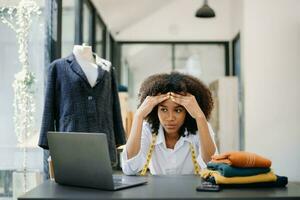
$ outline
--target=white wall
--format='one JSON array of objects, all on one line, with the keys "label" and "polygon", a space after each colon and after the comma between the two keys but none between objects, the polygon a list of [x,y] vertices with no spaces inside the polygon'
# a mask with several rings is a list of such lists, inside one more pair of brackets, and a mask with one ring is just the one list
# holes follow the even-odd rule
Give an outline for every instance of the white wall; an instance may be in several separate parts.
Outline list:
[{"label": "white wall", "polygon": [[242,0],[231,0],[230,3],[230,19],[231,17],[230,24],[231,37],[230,40],[232,40],[241,30],[243,25],[244,17],[243,15],[244,11],[243,12],[244,6],[244,1]]},{"label": "white wall", "polygon": [[300,147],[299,143],[300,139],[300,107],[299,103],[300,95],[300,14],[300,1],[296,0],[245,0],[243,8],[244,10],[243,16],[241,49],[242,53],[242,67],[244,71],[245,97],[245,142],[246,150],[256,152],[270,158],[273,162],[272,166],[277,174],[289,176],[289,180],[295,180],[300,181]]},{"label": "white wall", "polygon": [[128,41],[133,40],[190,40],[213,41],[219,41],[231,39],[231,29],[230,25],[231,21],[230,14],[230,0],[213,0],[209,1],[209,5],[216,11],[216,17],[211,19],[196,18],[195,16],[196,10],[202,6],[203,2],[202,0],[174,0],[174,1],[152,13],[134,24],[123,30],[116,36],[116,39],[120,41],[124,40]]}]

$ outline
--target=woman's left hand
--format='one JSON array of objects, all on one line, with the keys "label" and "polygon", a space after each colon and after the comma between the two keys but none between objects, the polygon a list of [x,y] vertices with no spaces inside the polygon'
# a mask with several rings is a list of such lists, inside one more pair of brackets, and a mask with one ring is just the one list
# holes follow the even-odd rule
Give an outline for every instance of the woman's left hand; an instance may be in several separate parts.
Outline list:
[{"label": "woman's left hand", "polygon": [[188,93],[185,95],[178,94],[173,92],[171,92],[170,95],[171,100],[178,104],[182,105],[193,118],[195,119],[199,117],[205,117],[205,116],[198,103],[196,100],[195,96],[189,93]]}]

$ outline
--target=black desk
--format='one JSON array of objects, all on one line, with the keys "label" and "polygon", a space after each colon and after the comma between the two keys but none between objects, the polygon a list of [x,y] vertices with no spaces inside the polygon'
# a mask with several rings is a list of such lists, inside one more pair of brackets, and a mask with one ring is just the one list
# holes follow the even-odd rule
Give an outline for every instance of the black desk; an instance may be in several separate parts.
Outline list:
[{"label": "black desk", "polygon": [[219,192],[197,192],[195,189],[200,182],[200,178],[193,176],[148,176],[148,184],[140,186],[117,191],[113,192],[109,191],[104,191],[93,189],[63,186],[55,183],[54,181],[47,181],[17,199],[19,200],[28,199],[112,199],[116,200],[142,199],[144,200],[149,199],[169,199],[167,200],[176,199],[230,199],[253,199],[257,200],[274,199],[300,199],[300,183],[289,183],[286,188],[247,189],[224,189]]}]

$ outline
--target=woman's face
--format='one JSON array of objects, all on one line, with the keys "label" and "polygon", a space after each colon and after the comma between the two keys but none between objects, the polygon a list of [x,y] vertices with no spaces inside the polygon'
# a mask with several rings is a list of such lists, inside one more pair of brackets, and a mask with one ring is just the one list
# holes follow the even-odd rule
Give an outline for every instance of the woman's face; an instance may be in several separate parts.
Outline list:
[{"label": "woman's face", "polygon": [[170,99],[168,99],[158,105],[158,117],[160,122],[164,129],[167,134],[179,134],[179,130],[180,128],[183,124],[185,119],[186,113],[186,111],[184,107],[174,102]]}]

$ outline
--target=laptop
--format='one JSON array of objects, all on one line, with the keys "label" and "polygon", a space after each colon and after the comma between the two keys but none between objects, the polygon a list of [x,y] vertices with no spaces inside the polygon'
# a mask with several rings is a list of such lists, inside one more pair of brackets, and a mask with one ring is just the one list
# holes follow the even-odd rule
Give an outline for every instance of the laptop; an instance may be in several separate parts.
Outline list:
[{"label": "laptop", "polygon": [[147,183],[145,177],[120,175],[113,175],[113,171],[111,165],[106,134],[100,133],[89,133],[67,132],[49,132],[47,134],[50,153],[52,159],[55,181],[60,184],[72,186],[76,186],[94,188],[106,190],[116,190],[141,185]]}]

